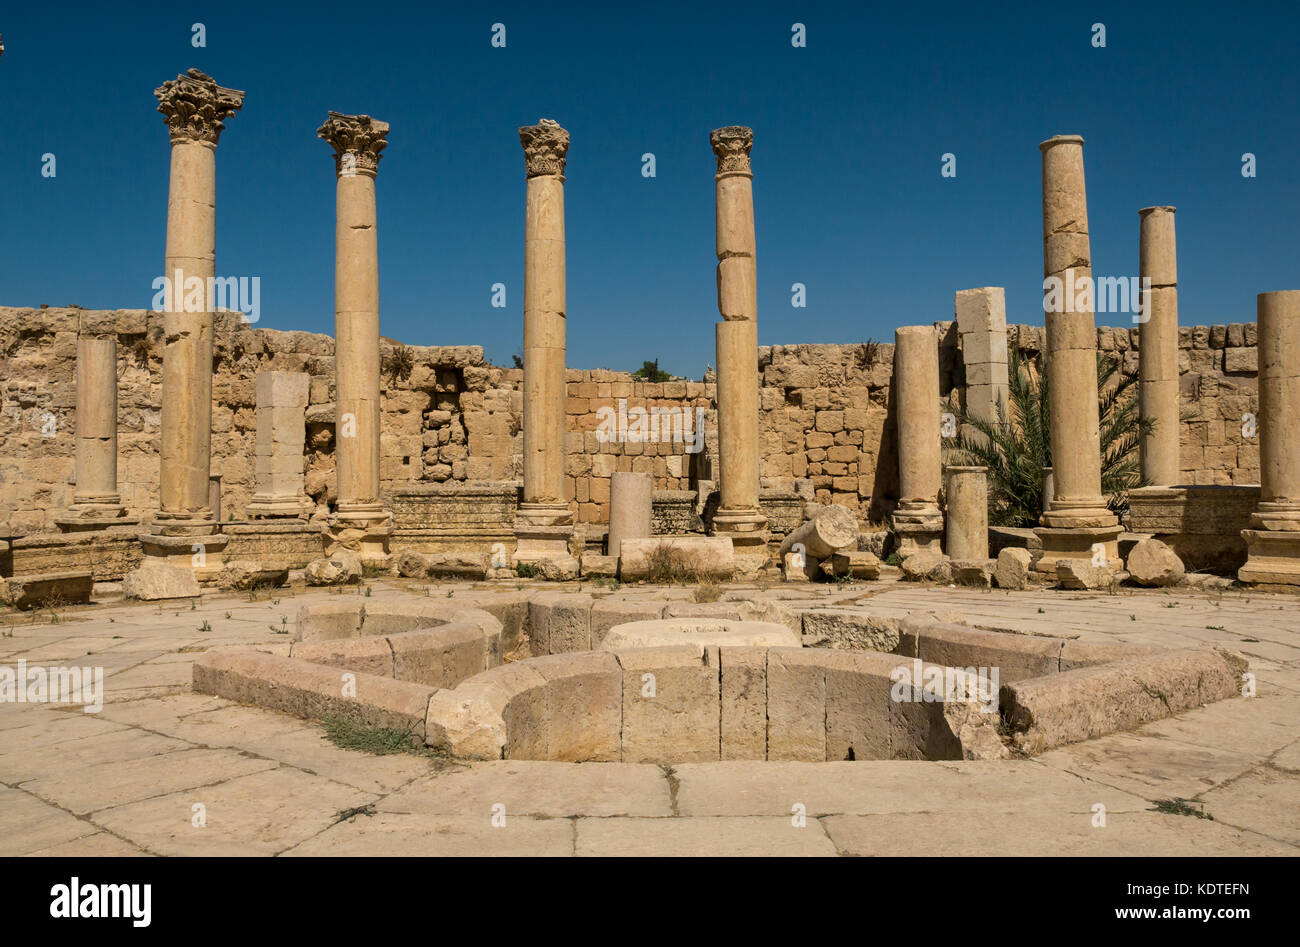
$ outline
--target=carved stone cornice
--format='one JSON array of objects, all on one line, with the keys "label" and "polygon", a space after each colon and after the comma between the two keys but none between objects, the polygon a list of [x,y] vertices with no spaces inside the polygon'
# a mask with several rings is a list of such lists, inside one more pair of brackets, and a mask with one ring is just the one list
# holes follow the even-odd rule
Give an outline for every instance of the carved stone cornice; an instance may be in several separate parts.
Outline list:
[{"label": "carved stone cornice", "polygon": [[752,128],[744,126],[727,126],[711,131],[710,142],[717,160],[717,174],[743,174],[752,176],[750,156],[754,136]]},{"label": "carved stone cornice", "polygon": [[215,148],[226,119],[242,108],[245,92],[220,86],[209,76],[193,67],[184,74],[164,83],[153,92],[159,101],[158,111],[164,115],[170,130],[171,142],[205,142]]},{"label": "carved stone cornice", "polygon": [[557,175],[563,179],[570,140],[570,133],[553,120],[542,118],[537,125],[518,128],[519,136],[525,152],[527,178],[545,175]]},{"label": "carved stone cornice", "polygon": [[330,111],[327,120],[318,130],[318,137],[328,142],[335,150],[336,173],[340,176],[360,174],[375,178],[382,150],[387,146],[387,135],[390,129],[389,124],[366,115],[348,115]]}]

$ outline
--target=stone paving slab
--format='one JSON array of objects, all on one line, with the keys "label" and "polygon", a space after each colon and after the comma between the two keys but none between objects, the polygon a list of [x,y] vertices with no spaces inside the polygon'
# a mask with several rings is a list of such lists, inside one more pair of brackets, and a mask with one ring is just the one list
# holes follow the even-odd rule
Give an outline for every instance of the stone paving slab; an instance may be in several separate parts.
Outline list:
[{"label": "stone paving slab", "polygon": [[148,854],[139,848],[106,832],[98,831],[88,835],[42,849],[26,853],[31,856],[46,857],[140,857]]},{"label": "stone paving slab", "polygon": [[1279,770],[1269,766],[1261,766],[1238,778],[1201,795],[1197,800],[1218,821],[1252,830],[1266,836],[1300,846],[1300,806],[1296,803],[1300,795],[1300,775]]},{"label": "stone paving slab", "polygon": [[791,817],[743,817],[721,817],[656,819],[638,818],[609,819],[585,818],[577,820],[576,854],[582,856],[613,857],[690,857],[751,856],[783,857],[796,856],[835,856],[837,850],[820,823],[808,818],[804,827],[794,827]]},{"label": "stone paving slab", "polygon": [[861,816],[848,815],[830,816],[820,820],[840,854],[866,856],[1180,856],[1297,855],[1296,849],[1259,836],[1193,817],[1152,812],[1106,814],[1106,827],[1093,827],[1092,813],[1063,816],[1030,808],[1014,813],[989,813],[976,818],[957,813],[901,813]]},{"label": "stone paving slab", "polygon": [[18,856],[57,846],[96,833],[97,827],[18,789],[0,786],[0,857]]},{"label": "stone paving slab", "polygon": [[[97,812],[91,821],[155,854],[220,856],[276,854],[298,845],[333,825],[341,811],[374,803],[377,796],[285,766]],[[205,807],[206,825],[196,828],[192,823],[196,803]]]},{"label": "stone paving slab", "polygon": [[382,812],[461,816],[471,819],[490,816],[493,805],[503,805],[507,815],[513,814],[559,818],[574,816],[669,816],[673,813],[670,786],[662,767],[649,764],[587,763],[567,765],[536,761],[492,761],[425,776],[385,798],[377,807]]},{"label": "stone paving slab", "polygon": [[494,828],[488,814],[476,819],[380,812],[373,816],[361,815],[333,826],[285,852],[289,856],[339,856],[381,854],[398,857],[411,856],[473,857],[478,856],[542,857],[571,856],[574,849],[574,824],[570,819],[546,819],[507,815],[504,826]]}]

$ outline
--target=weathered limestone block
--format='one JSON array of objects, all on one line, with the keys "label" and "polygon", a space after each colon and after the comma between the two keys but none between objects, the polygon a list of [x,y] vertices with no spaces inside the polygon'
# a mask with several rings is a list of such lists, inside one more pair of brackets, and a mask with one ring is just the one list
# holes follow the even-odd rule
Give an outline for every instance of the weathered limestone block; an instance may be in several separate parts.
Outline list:
[{"label": "weathered limestone block", "polygon": [[360,582],[363,572],[362,562],[356,554],[344,548],[339,548],[330,556],[312,561],[305,569],[305,577],[308,585],[313,586],[352,584]]},{"label": "weathered limestone block", "polygon": [[1126,567],[1133,581],[1140,585],[1161,587],[1175,585],[1182,581],[1185,574],[1185,568],[1182,562],[1169,546],[1157,539],[1145,539],[1136,543],[1129,553],[1126,563]]},{"label": "weathered limestone block", "polygon": [[804,635],[823,636],[828,640],[830,648],[842,650],[869,650],[883,652],[892,652],[899,644],[899,621],[895,618],[870,615],[854,609],[817,608],[802,612],[802,627]]},{"label": "weathered limestone block", "polygon": [[736,570],[735,555],[732,540],[726,536],[705,537],[699,536],[659,537],[650,539],[626,540],[621,544],[620,577],[625,581],[647,580],[654,581],[672,581],[674,577],[687,581],[700,578],[730,579]]},{"label": "weathered limestone block", "polygon": [[618,569],[618,557],[613,555],[602,555],[591,553],[584,553],[580,558],[580,567],[581,575],[586,578],[605,578],[612,579],[617,577]]},{"label": "weathered limestone block", "polygon": [[4,603],[21,610],[43,607],[55,608],[68,605],[89,603],[94,580],[91,571],[48,573],[39,576],[27,575],[1,580]]},{"label": "weathered limestone block", "polygon": [[148,601],[183,598],[197,598],[201,594],[198,581],[192,571],[147,558],[138,569],[126,575],[121,583],[124,598]]},{"label": "weathered limestone block", "polygon": [[608,555],[616,558],[619,554],[622,540],[649,538],[652,534],[653,478],[649,473],[621,472],[612,473],[610,485],[610,513],[607,546]]},{"label": "weathered limestone block", "polygon": [[773,649],[768,651],[768,709],[767,732],[768,758],[774,760],[824,761],[826,757],[825,702],[826,690],[824,663],[826,652],[815,649],[798,650]]},{"label": "weathered limestone block", "polygon": [[767,758],[766,733],[767,698],[766,670],[767,666],[767,648],[730,647],[719,652],[720,672],[720,756],[722,760],[762,760]]},{"label": "weathered limestone block", "polygon": [[944,583],[951,581],[952,575],[948,559],[941,553],[932,549],[918,549],[902,561],[903,578],[910,581],[926,581]]},{"label": "weathered limestone block", "polygon": [[1020,590],[1027,588],[1029,580],[1028,578],[1032,560],[1031,554],[1027,549],[1019,547],[1006,547],[999,551],[993,577],[998,587],[1003,589]]},{"label": "weathered limestone block", "polygon": [[1089,559],[1063,558],[1056,561],[1056,577],[1063,589],[1092,590],[1111,586],[1118,581],[1119,574],[1114,564],[1096,565]]},{"label": "weathered limestone block", "polygon": [[622,669],[622,761],[627,762],[705,762],[718,760],[720,755],[720,686],[718,649],[698,646],[670,647],[637,649],[615,653]]},{"label": "weathered limestone block", "polygon": [[622,669],[613,654],[602,652],[585,652],[576,654],[553,655],[534,659],[528,665],[544,679],[549,723],[547,759],[567,762],[618,761],[621,756],[622,696]]},{"label": "weathered limestone block", "polygon": [[677,619],[665,618],[632,622],[616,626],[609,631],[600,646],[603,651],[691,644],[713,647],[802,647],[801,637],[783,624],[714,618]]},{"label": "weathered limestone block", "polygon": [[821,562],[822,573],[834,576],[848,576],[861,579],[875,579],[879,577],[881,561],[874,553],[863,550],[843,550],[832,554]]},{"label": "weathered limestone block", "polygon": [[219,588],[230,590],[246,590],[256,588],[279,587],[288,583],[289,568],[285,564],[245,560],[235,560],[224,564],[217,583]]},{"label": "weathered limestone block", "polygon": [[991,586],[993,576],[996,566],[996,560],[986,558],[964,559],[953,558],[948,560],[953,582],[959,585],[967,585],[987,588]]},{"label": "weathered limestone block", "polygon": [[856,546],[858,534],[857,518],[847,508],[837,504],[827,504],[821,506],[798,528],[786,536],[779,549],[783,556],[788,553],[802,551],[809,558],[818,562],[836,553]]}]

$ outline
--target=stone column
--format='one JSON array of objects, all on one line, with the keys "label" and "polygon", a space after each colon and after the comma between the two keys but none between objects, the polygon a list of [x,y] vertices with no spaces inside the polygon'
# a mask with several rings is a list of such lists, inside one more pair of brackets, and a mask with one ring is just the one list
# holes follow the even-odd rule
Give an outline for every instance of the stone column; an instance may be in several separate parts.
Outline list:
[{"label": "stone column", "polygon": [[1300,585],[1300,289],[1259,294],[1257,298],[1259,411],[1258,416],[1261,479],[1260,500],[1250,528],[1242,532],[1248,548],[1248,559],[1237,575],[1242,582]]},{"label": "stone column", "polygon": [[892,520],[898,539],[898,552],[903,557],[920,550],[940,551],[944,517],[937,506],[941,475],[938,344],[935,329],[930,326],[905,326],[895,331],[894,390],[898,447],[900,498]]},{"label": "stone column", "polygon": [[305,494],[304,454],[305,442],[305,414],[310,392],[310,375],[305,373],[263,372],[256,375],[256,491],[246,509],[248,519],[304,519],[310,516],[316,506]]},{"label": "stone column", "polygon": [[954,560],[989,559],[988,530],[987,468],[980,466],[954,466],[946,468],[945,498],[946,502],[946,552]]},{"label": "stone column", "polygon": [[607,555],[618,557],[622,540],[648,538],[652,536],[653,479],[649,473],[615,472],[611,475],[610,494],[610,513],[607,543]]},{"label": "stone column", "polygon": [[516,515],[516,560],[569,559],[568,543],[573,533],[573,516],[565,494],[566,338],[566,280],[564,210],[564,174],[570,134],[552,119],[541,119],[537,125],[518,129],[526,160],[523,409],[523,498]]},{"label": "stone column", "polygon": [[1143,281],[1139,338],[1139,401],[1141,417],[1154,421],[1154,431],[1142,437],[1140,445],[1141,471],[1150,485],[1165,486],[1180,483],[1180,447],[1177,280],[1174,206],[1153,206],[1139,210],[1140,224],[1139,273]]},{"label": "stone column", "polygon": [[[958,291],[955,295],[955,311],[965,370],[965,410],[971,417],[994,423],[1005,415],[1009,394],[1005,291],[1001,286]],[[974,432],[968,429],[965,433],[969,436]],[[999,405],[1004,413],[999,416]]]},{"label": "stone column", "polygon": [[334,148],[337,179],[335,297],[336,319],[336,439],[337,507],[329,523],[327,554],[342,546],[356,552],[364,562],[383,562],[387,558],[391,516],[380,498],[380,349],[377,228],[375,185],[378,164],[391,126],[367,115],[346,115],[331,111],[317,134]]},{"label": "stone column", "polygon": [[215,578],[226,542],[209,504],[212,397],[213,304],[209,287],[215,275],[215,152],[225,120],[242,108],[244,92],[222,87],[196,68],[165,83],[154,92],[170,130],[171,154],[165,273],[170,289],[164,320],[165,337],[160,454],[160,508],[153,521],[153,533],[141,538],[145,553],[194,570],[203,581]]},{"label": "stone column", "polygon": [[1120,566],[1117,541],[1121,528],[1101,495],[1101,463],[1096,358],[1096,335],[1091,292],[1080,291],[1091,282],[1090,248],[1081,136],[1056,136],[1041,144],[1044,248],[1044,303],[1047,341],[1046,370],[1050,382],[1049,399],[1054,486],[1051,509],[1042,515],[1037,531],[1045,552],[1034,568],[1055,575],[1057,561],[1064,558],[1095,558],[1098,551],[1104,552],[1106,562]]},{"label": "stone column", "polygon": [[117,446],[117,345],[115,337],[91,337],[83,335],[78,338],[76,372],[76,484],[72,505],[55,522],[64,533],[100,529],[110,526],[137,524],[139,519],[127,518],[118,487]]},{"label": "stone column", "polygon": [[760,512],[758,429],[759,391],[757,337],[756,249],[750,155],[754,131],[745,126],[728,126],[711,131],[710,140],[715,155],[716,237],[718,306],[722,320],[716,325],[717,391],[721,498],[712,522],[713,534],[731,537],[741,573],[755,573],[767,562],[767,518]]}]

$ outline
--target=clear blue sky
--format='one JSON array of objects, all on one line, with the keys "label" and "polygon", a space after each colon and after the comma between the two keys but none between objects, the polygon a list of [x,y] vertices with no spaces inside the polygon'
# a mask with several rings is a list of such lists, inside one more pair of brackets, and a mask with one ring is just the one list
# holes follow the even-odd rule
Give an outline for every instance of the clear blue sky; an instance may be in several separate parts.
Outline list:
[{"label": "clear blue sky", "polygon": [[[498,364],[522,348],[524,168],[516,127],[552,116],[571,131],[567,199],[569,365],[631,369],[658,355],[663,368],[696,378],[714,358],[713,160],[707,132],[726,123],[753,125],[761,344],[890,340],[895,326],[950,318],[956,289],[1005,285],[1010,321],[1041,323],[1040,141],[1056,133],[1083,134],[1095,274],[1135,275],[1139,207],[1177,204],[1181,321],[1187,325],[1254,320],[1257,292],[1300,287],[1300,76],[1295,63],[1300,20],[1295,4],[873,4],[496,4],[465,14],[463,4],[129,4],[9,3],[0,21],[0,304],[148,308],[163,261],[169,141],[151,90],[192,65],[247,93],[244,110],[229,120],[218,150],[217,273],[261,277],[262,327],[333,332],[334,173],[330,147],[314,135],[329,110],[369,113],[393,125],[378,179],[382,333],[415,344],[481,344]],[[507,284],[508,309],[489,306],[494,282]],[[790,285],[807,285],[807,309],[791,308]],[[956,155],[957,178],[940,177],[942,153]],[[1258,177],[1242,178],[1241,154],[1256,154]],[[791,47],[793,22],[806,24],[807,48]],[[192,23],[205,23],[207,48],[191,47]],[[492,23],[506,24],[506,48],[490,46]],[[641,177],[641,155],[655,153],[657,177]],[[57,177],[41,177],[42,154],[56,154]],[[1105,23],[1107,48],[1093,48],[1091,25]]]}]

